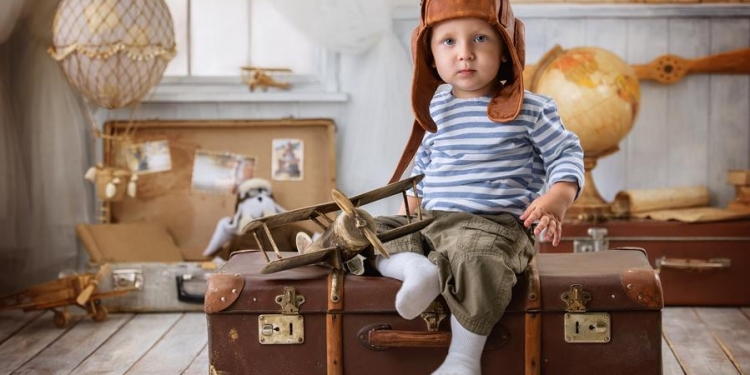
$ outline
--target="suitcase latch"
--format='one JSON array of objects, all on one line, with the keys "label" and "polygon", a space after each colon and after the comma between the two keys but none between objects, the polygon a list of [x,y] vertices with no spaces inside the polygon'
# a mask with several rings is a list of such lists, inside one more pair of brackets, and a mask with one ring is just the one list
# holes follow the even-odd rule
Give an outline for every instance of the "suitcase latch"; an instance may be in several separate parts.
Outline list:
[{"label": "suitcase latch", "polygon": [[610,327],[610,315],[607,313],[587,312],[586,304],[592,299],[591,294],[583,289],[581,285],[577,284],[570,285],[570,290],[563,293],[560,298],[568,305],[564,319],[564,333],[565,341],[569,343],[605,343],[609,342],[611,338]]},{"label": "suitcase latch", "polygon": [[124,289],[137,290],[143,290],[143,275],[142,270],[138,269],[117,269],[112,271],[112,275],[113,289],[118,290]]},{"label": "suitcase latch", "polygon": [[434,332],[438,331],[441,322],[446,316],[443,306],[438,301],[433,301],[424,312],[420,314],[420,317],[426,322],[427,326],[427,330],[430,332]]},{"label": "suitcase latch", "polygon": [[259,336],[259,343],[266,345],[281,345],[300,344],[304,343],[304,320],[303,316],[299,314],[299,306],[305,302],[304,296],[296,293],[296,289],[292,287],[284,287],[284,295],[280,295],[275,298],[276,303],[281,306],[281,314],[267,314],[259,315],[258,320]]},{"label": "suitcase latch", "polygon": [[607,229],[593,227],[586,230],[591,239],[580,239],[574,240],[574,252],[578,253],[595,252],[608,249],[609,245],[609,240],[607,237],[608,233]]}]

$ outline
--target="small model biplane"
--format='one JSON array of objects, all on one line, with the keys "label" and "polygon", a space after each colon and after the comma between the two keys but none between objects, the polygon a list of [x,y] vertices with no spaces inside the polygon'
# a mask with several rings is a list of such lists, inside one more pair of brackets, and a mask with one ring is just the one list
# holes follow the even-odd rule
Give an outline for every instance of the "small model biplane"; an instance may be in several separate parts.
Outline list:
[{"label": "small model biplane", "polygon": [[243,70],[243,80],[248,84],[251,91],[254,91],[257,87],[261,87],[265,92],[270,87],[274,87],[282,89],[289,89],[292,85],[287,82],[280,82],[274,79],[270,74],[279,73],[292,73],[291,69],[283,68],[265,68],[250,66],[240,68]]},{"label": "small model biplane", "polygon": [[0,310],[22,309],[24,311],[50,310],[54,312],[53,322],[58,328],[63,328],[71,322],[73,316],[68,311],[68,306],[77,306],[85,311],[82,317],[90,316],[96,322],[104,321],[107,317],[107,309],[100,304],[101,299],[123,295],[132,290],[126,288],[103,292],[98,291],[99,280],[108,273],[109,265],[105,263],[95,275],[90,273],[65,276],[56,280],[33,286],[23,291],[0,297]]},{"label": "small model biplane", "polygon": [[[342,269],[344,263],[348,261],[370,246],[384,256],[389,256],[381,244],[422,229],[432,222],[432,218],[423,218],[421,209],[417,207],[417,216],[413,218],[411,212],[406,213],[409,220],[406,225],[381,233],[376,233],[374,220],[371,215],[359,207],[399,193],[403,195],[404,203],[407,199],[406,190],[413,188],[416,192],[416,185],[424,176],[419,175],[349,198],[336,189],[332,190],[333,202],[298,209],[256,219],[248,223],[243,229],[243,235],[252,234],[268,263],[261,272],[267,274],[311,264],[324,264],[334,269]],[[299,255],[283,258],[271,234],[271,228],[305,220],[311,220],[323,229],[322,235],[301,251]],[[271,246],[278,259],[272,261],[268,257],[264,243]],[[341,211],[334,220],[325,214]]]}]

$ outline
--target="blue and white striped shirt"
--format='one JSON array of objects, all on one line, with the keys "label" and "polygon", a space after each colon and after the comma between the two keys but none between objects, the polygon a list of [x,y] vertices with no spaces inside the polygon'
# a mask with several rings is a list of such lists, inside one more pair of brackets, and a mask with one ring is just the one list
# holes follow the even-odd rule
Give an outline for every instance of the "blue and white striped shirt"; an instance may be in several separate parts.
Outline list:
[{"label": "blue and white striped shirt", "polygon": [[551,98],[526,91],[520,114],[515,120],[505,123],[495,123],[487,117],[487,107],[491,98],[487,96],[468,99],[455,98],[449,90],[436,93],[430,105],[430,112],[437,126],[437,133],[426,133],[416,155],[412,175],[425,174],[424,178],[417,187],[424,208],[429,210],[462,211],[478,214],[510,213],[518,218],[530,203],[540,195],[546,180],[551,185],[557,182],[566,181],[578,183],[580,193],[584,183],[583,152],[578,137],[565,129],[558,114],[556,105]]}]

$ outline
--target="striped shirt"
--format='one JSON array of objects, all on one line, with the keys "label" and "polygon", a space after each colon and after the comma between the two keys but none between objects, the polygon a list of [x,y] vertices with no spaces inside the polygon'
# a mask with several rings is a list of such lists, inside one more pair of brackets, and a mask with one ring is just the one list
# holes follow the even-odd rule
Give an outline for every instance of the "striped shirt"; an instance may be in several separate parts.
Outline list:
[{"label": "striped shirt", "polygon": [[583,152],[577,136],[564,128],[558,113],[556,104],[551,98],[526,91],[519,117],[507,123],[495,123],[487,117],[487,107],[491,98],[487,96],[467,99],[455,98],[449,90],[436,93],[430,105],[430,112],[437,126],[437,133],[426,133],[416,154],[412,176],[425,173],[425,178],[416,186],[424,208],[429,210],[462,211],[478,214],[510,213],[518,218],[530,203],[539,196],[547,181],[550,185],[562,181],[577,182],[580,193],[584,183]]}]

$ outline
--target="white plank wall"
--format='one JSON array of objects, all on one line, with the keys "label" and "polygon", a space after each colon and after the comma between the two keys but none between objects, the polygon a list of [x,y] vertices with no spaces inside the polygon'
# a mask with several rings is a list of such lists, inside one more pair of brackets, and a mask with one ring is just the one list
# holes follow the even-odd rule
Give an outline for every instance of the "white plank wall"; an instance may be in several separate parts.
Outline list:
[{"label": "white plank wall", "polygon": [[[617,192],[625,189],[705,185],[710,189],[712,205],[724,206],[734,198],[734,188],[726,183],[727,169],[750,169],[750,76],[690,75],[674,85],[664,85],[652,82],[642,82],[640,112],[632,130],[620,145],[620,151],[601,160],[593,173],[597,186],[605,199],[611,200]],[[569,48],[588,45],[601,47],[614,52],[632,64],[645,64],[664,54],[671,53],[688,59],[750,46],[750,6],[740,5],[703,7],[698,5],[671,5],[667,7],[648,5],[614,7],[558,4],[554,6],[515,6],[516,12],[526,23],[527,49],[526,63],[535,64],[544,53],[556,44]],[[337,124],[338,160],[357,156],[341,154],[343,135],[360,133],[365,129],[357,129],[341,120],[349,101],[304,101],[256,102],[245,100],[226,102],[213,102],[209,99],[204,102],[146,102],[140,107],[137,119],[245,119],[293,117],[331,117]],[[378,173],[366,173],[351,163],[339,163],[338,178],[341,187],[346,190],[349,185],[376,187],[381,185],[389,178]],[[394,12],[394,28],[404,47],[408,49],[410,33],[417,20],[418,8],[407,7]],[[405,124],[403,134],[382,145],[383,163],[397,159],[411,125]],[[127,119],[130,113],[119,111],[108,114],[108,118]],[[349,166],[347,171],[342,169],[342,164]]]}]

